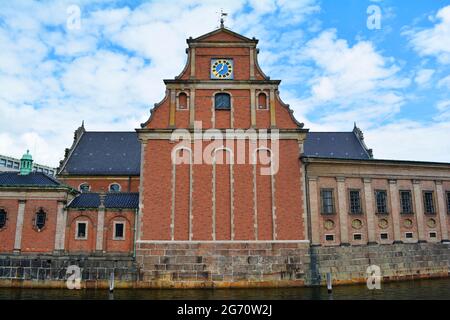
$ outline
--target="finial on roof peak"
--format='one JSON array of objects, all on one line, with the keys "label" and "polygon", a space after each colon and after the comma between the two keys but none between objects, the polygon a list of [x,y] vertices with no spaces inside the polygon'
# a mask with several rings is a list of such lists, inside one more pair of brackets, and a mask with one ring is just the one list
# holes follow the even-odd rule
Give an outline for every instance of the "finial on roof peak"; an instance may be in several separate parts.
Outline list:
[{"label": "finial on roof peak", "polygon": [[228,13],[224,12],[223,9],[221,9],[220,14],[220,28],[225,28],[224,24],[225,20],[224,18],[228,16]]}]

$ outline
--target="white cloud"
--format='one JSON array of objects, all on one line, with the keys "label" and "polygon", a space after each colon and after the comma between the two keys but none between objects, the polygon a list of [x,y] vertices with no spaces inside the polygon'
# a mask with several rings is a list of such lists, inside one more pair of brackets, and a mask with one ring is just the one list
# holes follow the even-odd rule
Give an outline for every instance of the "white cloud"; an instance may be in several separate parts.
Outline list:
[{"label": "white cloud", "polygon": [[437,21],[433,27],[420,30],[408,30],[404,33],[410,38],[411,43],[416,51],[423,56],[433,56],[440,62],[446,64],[450,64],[450,5],[445,7],[444,7],[437,12],[436,16],[431,19],[433,21]]},{"label": "white cloud", "polygon": [[435,72],[435,70],[431,69],[420,69],[416,74],[415,78],[414,79],[415,83],[420,86],[423,86],[428,84],[432,77]]},{"label": "white cloud", "polygon": [[342,130],[347,128],[354,121],[362,122],[366,124],[375,123],[393,115],[399,111],[405,100],[400,90],[409,85],[409,80],[399,75],[399,68],[392,58],[385,57],[378,53],[371,42],[365,41],[358,41],[351,47],[346,40],[338,38],[336,30],[332,29],[324,31],[306,44],[298,55],[298,60],[303,63],[312,62],[315,68],[309,82],[311,89],[310,93],[301,103],[302,108],[306,105],[310,111],[317,111],[323,114],[320,120],[322,124],[327,123]]},{"label": "white cloud", "polygon": [[374,156],[379,159],[413,160],[422,161],[449,162],[448,153],[444,150],[450,150],[450,141],[444,134],[450,132],[450,122],[443,122],[432,124],[425,124],[413,121],[399,121],[394,123],[371,130],[365,130],[365,140],[369,147],[374,149]]},{"label": "white cloud", "polygon": [[450,75],[448,76],[447,76],[443,78],[438,81],[437,86],[439,88],[445,88],[450,89]]}]

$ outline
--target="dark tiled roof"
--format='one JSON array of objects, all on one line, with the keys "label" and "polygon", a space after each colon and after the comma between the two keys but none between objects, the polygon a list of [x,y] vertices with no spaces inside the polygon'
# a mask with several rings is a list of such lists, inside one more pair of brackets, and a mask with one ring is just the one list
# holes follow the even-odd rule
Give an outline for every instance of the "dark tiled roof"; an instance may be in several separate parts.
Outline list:
[{"label": "dark tiled roof", "polygon": [[369,155],[366,150],[358,139],[354,132],[308,132],[304,147],[304,156],[311,157],[337,158],[350,159],[370,159]]},{"label": "dark tiled roof", "polygon": [[85,132],[81,137],[79,142],[76,146],[68,160],[63,170],[62,174],[82,175],[139,175],[140,169],[140,143],[135,132]]},{"label": "dark tiled roof", "polygon": [[[107,193],[105,200],[105,208],[130,209],[137,209],[139,205],[139,193]],[[82,193],[78,196],[70,203],[69,208],[98,208],[100,204],[100,198],[98,193]]]},{"label": "dark tiled roof", "polygon": [[59,181],[54,178],[43,173],[34,172],[27,175],[21,175],[17,172],[5,172],[0,174],[0,186],[33,186],[54,187],[58,187],[62,185]]}]

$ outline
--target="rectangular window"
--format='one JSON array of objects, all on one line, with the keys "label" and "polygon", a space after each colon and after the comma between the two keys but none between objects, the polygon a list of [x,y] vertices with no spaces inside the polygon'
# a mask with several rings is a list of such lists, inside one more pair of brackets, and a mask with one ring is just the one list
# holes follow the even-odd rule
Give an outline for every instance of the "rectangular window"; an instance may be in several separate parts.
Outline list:
[{"label": "rectangular window", "polygon": [[404,214],[409,214],[413,213],[412,210],[412,200],[411,191],[407,190],[408,191],[400,191],[400,199],[401,213]]},{"label": "rectangular window", "polygon": [[325,235],[325,240],[328,241],[334,241],[334,235]]},{"label": "rectangular window", "polygon": [[7,163],[6,167],[11,168],[13,167],[13,161],[8,160]]},{"label": "rectangular window", "polygon": [[20,165],[18,162],[14,162],[13,168],[15,169],[19,169]]},{"label": "rectangular window", "polygon": [[115,222],[114,225],[114,240],[122,240],[125,238],[124,231],[125,233],[124,227],[124,223],[122,222]]},{"label": "rectangular window", "polygon": [[413,233],[411,232],[407,232],[406,231],[405,236],[407,239],[412,239],[413,237]]},{"label": "rectangular window", "polygon": [[388,240],[389,236],[388,238],[388,233],[381,233],[380,235],[380,239],[383,240]]},{"label": "rectangular window", "polygon": [[387,192],[384,190],[378,190],[375,192],[377,211],[377,213],[381,214],[385,214],[388,213],[387,204]]},{"label": "rectangular window", "polygon": [[437,233],[435,232],[430,232],[429,235],[429,237],[433,239],[437,238]]},{"label": "rectangular window", "polygon": [[76,235],[76,239],[84,240],[87,239],[87,222],[77,222]]},{"label": "rectangular window", "polygon": [[6,159],[0,159],[0,166],[6,166]]},{"label": "rectangular window", "polygon": [[362,240],[362,234],[353,234],[353,239],[356,240]]},{"label": "rectangular window", "polygon": [[321,192],[321,200],[322,214],[334,214],[334,207],[333,194],[333,190],[331,189],[322,189]]},{"label": "rectangular window", "polygon": [[447,213],[450,214],[450,192],[448,192],[446,193],[447,199]]},{"label": "rectangular window", "polygon": [[426,214],[433,214],[435,213],[433,197],[433,192],[429,191],[427,191],[423,193],[424,199],[424,209]]},{"label": "rectangular window", "polygon": [[349,194],[350,202],[350,213],[355,214],[359,214],[362,212],[361,209],[360,191],[358,190],[351,190]]}]

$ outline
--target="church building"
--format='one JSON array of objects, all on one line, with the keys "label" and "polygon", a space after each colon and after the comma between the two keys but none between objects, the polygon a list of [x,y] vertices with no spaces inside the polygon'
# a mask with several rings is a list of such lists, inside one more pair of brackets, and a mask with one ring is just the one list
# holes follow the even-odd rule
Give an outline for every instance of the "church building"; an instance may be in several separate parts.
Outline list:
[{"label": "church building", "polygon": [[[165,97],[151,109],[149,119],[133,132],[103,132],[87,131],[83,123],[75,132],[73,145],[65,151],[56,178],[28,170],[33,161],[27,152],[21,163],[21,171],[0,173],[0,254],[48,254],[61,257],[74,255],[131,257],[139,270],[139,286],[162,287],[298,286],[323,281],[325,273],[334,270],[341,282],[363,279],[368,262],[353,270],[341,269],[352,262],[351,252],[355,249],[366,260],[368,253],[376,250],[381,263],[389,265],[391,250],[403,251],[409,245],[420,253],[435,247],[445,253],[431,262],[425,274],[429,276],[448,274],[450,215],[450,163],[440,163],[376,159],[365,143],[362,131],[356,126],[349,132],[312,132],[295,118],[289,105],[283,102],[279,88],[281,80],[273,80],[263,72],[258,63],[258,40],[235,33],[222,25],[218,30],[187,40],[187,63],[177,78],[164,80],[166,87]],[[411,265],[384,271],[387,277],[406,277],[417,272],[420,266]],[[334,253],[339,264],[330,266],[324,257]]]}]

